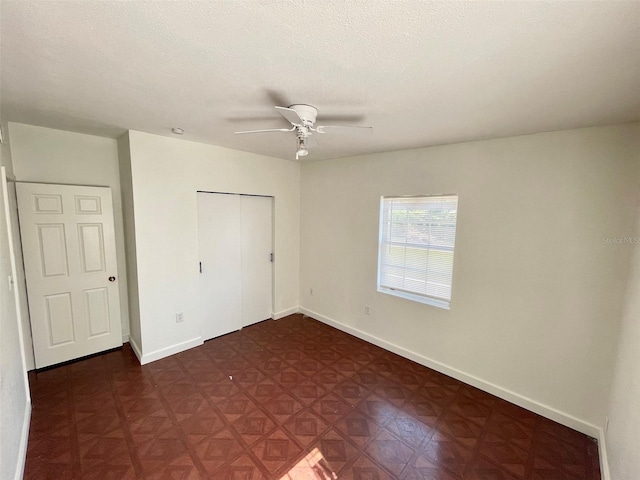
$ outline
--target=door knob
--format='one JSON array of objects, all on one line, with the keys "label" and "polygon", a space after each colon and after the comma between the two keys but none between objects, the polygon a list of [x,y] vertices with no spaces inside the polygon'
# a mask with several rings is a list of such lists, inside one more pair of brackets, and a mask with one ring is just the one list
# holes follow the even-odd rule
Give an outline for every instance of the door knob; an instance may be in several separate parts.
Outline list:
[{"label": "door knob", "polygon": [[115,280],[115,276],[111,276],[107,279],[111,282],[114,282]]}]

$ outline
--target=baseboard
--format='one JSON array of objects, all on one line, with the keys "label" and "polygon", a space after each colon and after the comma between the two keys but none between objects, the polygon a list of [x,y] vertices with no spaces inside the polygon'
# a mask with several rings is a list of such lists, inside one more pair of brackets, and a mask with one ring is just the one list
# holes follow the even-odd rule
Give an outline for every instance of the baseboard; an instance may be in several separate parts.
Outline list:
[{"label": "baseboard", "polygon": [[306,315],[366,341],[451,377],[473,386],[507,401],[592,437],[599,439],[600,428],[578,418],[549,406],[477,377],[386,341],[355,328],[302,307],[298,310]]},{"label": "baseboard", "polygon": [[610,472],[609,468],[607,452],[606,443],[606,436],[603,428],[599,428],[599,434],[597,438],[598,440],[598,448],[600,460],[600,464],[601,474],[602,480],[611,480]]},{"label": "baseboard", "polygon": [[131,347],[139,362],[142,364],[142,351],[141,349],[133,337],[129,335],[129,342]]},{"label": "baseboard", "polygon": [[31,412],[32,408],[31,401],[29,398],[26,405],[23,421],[23,425],[18,454],[18,464],[16,467],[15,480],[22,480],[24,474],[24,470],[26,462],[26,458],[28,442],[28,438],[30,425]]},{"label": "baseboard", "polygon": [[272,313],[272,319],[277,320],[285,317],[299,312],[300,311],[298,307],[296,306],[276,313]]},{"label": "baseboard", "polygon": [[173,345],[142,355],[142,358],[139,357],[141,365],[144,365],[158,360],[181,352],[198,346],[204,344],[201,336],[195,338]]},{"label": "baseboard", "polygon": [[129,334],[123,334],[122,337],[122,342],[123,344],[129,342]]}]

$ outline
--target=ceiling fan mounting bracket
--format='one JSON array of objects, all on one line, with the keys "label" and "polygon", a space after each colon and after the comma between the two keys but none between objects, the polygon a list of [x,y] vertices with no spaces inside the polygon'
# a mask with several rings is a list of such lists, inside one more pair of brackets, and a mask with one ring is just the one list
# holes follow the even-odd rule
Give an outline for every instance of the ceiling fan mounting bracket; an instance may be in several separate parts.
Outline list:
[{"label": "ceiling fan mounting bracket", "polygon": [[294,110],[303,121],[303,126],[312,126],[315,124],[318,112],[317,108],[313,106],[305,104],[292,104],[287,108]]}]

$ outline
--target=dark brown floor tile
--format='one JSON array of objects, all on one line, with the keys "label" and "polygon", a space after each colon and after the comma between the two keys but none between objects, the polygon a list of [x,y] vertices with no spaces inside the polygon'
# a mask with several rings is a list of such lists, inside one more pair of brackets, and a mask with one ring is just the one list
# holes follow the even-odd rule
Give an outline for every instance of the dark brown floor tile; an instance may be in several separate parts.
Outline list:
[{"label": "dark brown floor tile", "polygon": [[312,469],[346,480],[428,479],[449,480],[600,480],[597,442],[583,435],[498,398],[302,315],[293,315],[277,321],[265,321],[212,340],[198,347],[141,367],[128,344],[118,350],[29,375],[33,407],[24,479],[53,479],[252,480],[298,480]]},{"label": "dark brown floor tile", "polygon": [[535,480],[573,480],[584,479],[585,477],[579,475],[565,470],[558,465],[550,463],[549,461],[544,458],[539,456],[534,456],[533,469],[530,479]]},{"label": "dark brown floor tile", "polygon": [[339,479],[341,472],[347,465],[352,464],[361,452],[346,437],[334,429],[330,429],[322,435],[322,437],[311,446],[311,450],[317,448],[330,467],[334,472],[338,472]]},{"label": "dark brown floor tile", "polygon": [[306,409],[284,423],[283,427],[289,434],[293,438],[306,449],[330,428],[330,424],[315,414],[310,409]]},{"label": "dark brown floor tile", "polygon": [[450,438],[461,444],[471,448],[475,447],[482,435],[483,431],[482,427],[473,421],[455,413],[448,412],[442,416],[437,425],[434,427],[436,431],[435,436],[441,438],[445,436]]},{"label": "dark brown floor tile", "polygon": [[379,397],[374,394],[370,394],[362,400],[356,407],[356,409],[368,416],[382,427],[384,425],[402,413],[402,410],[392,403]]},{"label": "dark brown floor tile", "polygon": [[464,477],[465,480],[516,480],[520,478],[513,475],[487,460],[481,457],[477,457],[467,471]]},{"label": "dark brown floor tile", "polygon": [[270,476],[274,477],[276,473],[284,469],[283,473],[285,473],[288,465],[293,465],[302,452],[302,448],[286,434],[284,429],[278,428],[266,437],[255,444],[251,447],[251,451],[260,462],[263,467],[268,471]]},{"label": "dark brown floor tile", "polygon": [[223,480],[266,480],[273,477],[268,477],[264,472],[260,463],[252,456],[244,452],[241,456],[224,465],[207,478],[214,478]]},{"label": "dark brown floor tile", "polygon": [[120,428],[120,417],[116,414],[107,414],[103,415],[97,414],[76,414],[76,430],[79,435],[104,435],[112,431]]},{"label": "dark brown floor tile", "polygon": [[174,430],[168,430],[143,444],[136,447],[138,457],[142,465],[143,470],[150,473],[168,467],[172,461],[188,452],[186,446],[182,441],[179,434]]},{"label": "dark brown floor tile", "polygon": [[581,449],[586,447],[589,438],[580,433],[565,426],[544,418],[539,421],[539,431],[547,433],[555,438],[573,445]]},{"label": "dark brown floor tile", "polygon": [[401,407],[409,400],[412,395],[412,391],[409,389],[401,385],[392,383],[377,386],[373,391],[380,397],[390,402],[399,407]]},{"label": "dark brown floor tile", "polygon": [[255,410],[248,414],[238,419],[231,423],[230,428],[239,436],[246,446],[252,445],[254,443],[259,439],[275,430],[277,424],[266,414],[261,410]]},{"label": "dark brown floor tile", "polygon": [[586,457],[586,451],[583,449],[570,443],[565,442],[545,432],[539,432],[534,439],[533,448],[534,452],[568,472],[584,478],[587,472]]},{"label": "dark brown floor tile", "polygon": [[327,393],[325,388],[310,380],[306,379],[300,382],[288,386],[288,392],[298,399],[304,406],[310,406]]},{"label": "dark brown floor tile", "polygon": [[533,427],[519,421],[509,416],[499,413],[494,412],[489,419],[484,427],[485,431],[490,432],[506,439],[515,445],[528,450],[531,446],[533,438]]},{"label": "dark brown floor tile", "polygon": [[377,424],[371,417],[358,410],[353,410],[333,424],[335,428],[342,434],[357,445],[361,449],[365,447],[378,433],[382,427]]},{"label": "dark brown floor tile", "polygon": [[226,398],[218,400],[215,404],[216,408],[220,411],[222,415],[228,422],[232,422],[241,417],[257,409],[258,408],[255,402],[247,395],[242,392],[238,392]]},{"label": "dark brown floor tile", "polygon": [[332,390],[350,403],[354,407],[369,393],[364,387],[348,378],[346,380],[339,384],[335,386]]},{"label": "dark brown floor tile", "polygon": [[468,465],[470,464],[473,457],[473,449],[459,443],[452,439],[443,437],[438,439],[434,437],[428,442],[423,451],[423,455],[431,462],[442,468],[452,474],[461,477]]},{"label": "dark brown floor tile", "polygon": [[392,433],[413,448],[420,450],[426,445],[436,431],[435,428],[419,420],[413,416],[406,413],[402,413],[397,416],[385,424],[384,428]]},{"label": "dark brown floor tile", "polygon": [[360,455],[353,463],[342,471],[340,475],[340,480],[392,480],[399,477],[392,476],[377,464],[373,462],[365,455]]},{"label": "dark brown floor tile", "polygon": [[385,430],[381,430],[374,439],[370,441],[364,450],[374,462],[383,467],[395,477],[399,477],[402,472],[412,461],[416,455],[416,451]]},{"label": "dark brown floor tile", "polygon": [[271,399],[265,401],[261,404],[261,408],[272,416],[281,425],[287,422],[292,417],[302,411],[304,407],[302,403],[288,393],[281,393],[281,394]]},{"label": "dark brown floor tile", "polygon": [[211,478],[215,478],[214,473],[227,462],[237,457],[245,451],[245,447],[227,427],[213,435],[207,437],[195,446],[194,450],[198,458]]},{"label": "dark brown floor tile", "polygon": [[209,400],[210,403],[216,403],[224,400],[240,392],[240,387],[233,382],[228,376],[224,376],[218,383],[214,383],[201,387],[201,391],[205,397]]},{"label": "dark brown floor tile", "polygon": [[402,480],[455,480],[461,477],[455,476],[433,463],[421,454],[414,459],[414,461],[406,467],[402,475]]},{"label": "dark brown floor tile", "polygon": [[432,404],[438,406],[442,409],[447,408],[454,400],[456,396],[456,392],[450,388],[438,385],[422,385],[416,392],[413,398],[416,399],[426,400]]},{"label": "dark brown floor tile", "polygon": [[480,445],[479,453],[506,471],[521,479],[525,477],[529,456],[529,452],[513,444],[501,437],[488,433],[483,438]]},{"label": "dark brown floor tile", "polygon": [[486,424],[492,412],[492,407],[483,403],[477,401],[465,395],[459,393],[455,399],[449,406],[449,412],[460,415],[476,423],[482,427]]},{"label": "dark brown floor tile", "polygon": [[493,409],[493,415],[500,414],[511,417],[531,428],[535,425],[537,419],[543,418],[530,411],[501,399],[496,399]]},{"label": "dark brown floor tile", "polygon": [[333,424],[340,418],[353,410],[353,408],[349,402],[345,402],[340,396],[333,392],[329,392],[311,405],[311,410],[326,421]]},{"label": "dark brown floor tile", "polygon": [[179,421],[179,427],[183,432],[191,444],[195,445],[209,436],[225,427],[225,423],[215,411],[210,409],[187,417]]},{"label": "dark brown floor tile", "polygon": [[427,425],[435,425],[440,417],[443,415],[446,410],[440,403],[430,400],[418,395],[415,395],[406,401],[402,410],[414,416]]}]

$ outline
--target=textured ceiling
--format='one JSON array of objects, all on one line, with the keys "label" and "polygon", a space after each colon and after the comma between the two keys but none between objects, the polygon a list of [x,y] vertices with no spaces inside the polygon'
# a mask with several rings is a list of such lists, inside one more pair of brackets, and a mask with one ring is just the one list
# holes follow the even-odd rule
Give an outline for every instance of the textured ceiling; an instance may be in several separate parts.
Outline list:
[{"label": "textured ceiling", "polygon": [[[0,1],[1,78],[2,119],[114,137],[128,128],[168,136],[172,126],[184,127],[186,139],[289,159],[294,157],[295,138],[292,133],[233,135],[234,130],[287,127],[273,108],[274,104],[307,103],[319,107],[319,123],[373,125],[374,135],[322,136],[307,160],[312,160],[546,131],[640,120],[640,2],[429,2],[369,0],[365,1],[127,1]],[[344,121],[322,119],[345,115]]]}]

